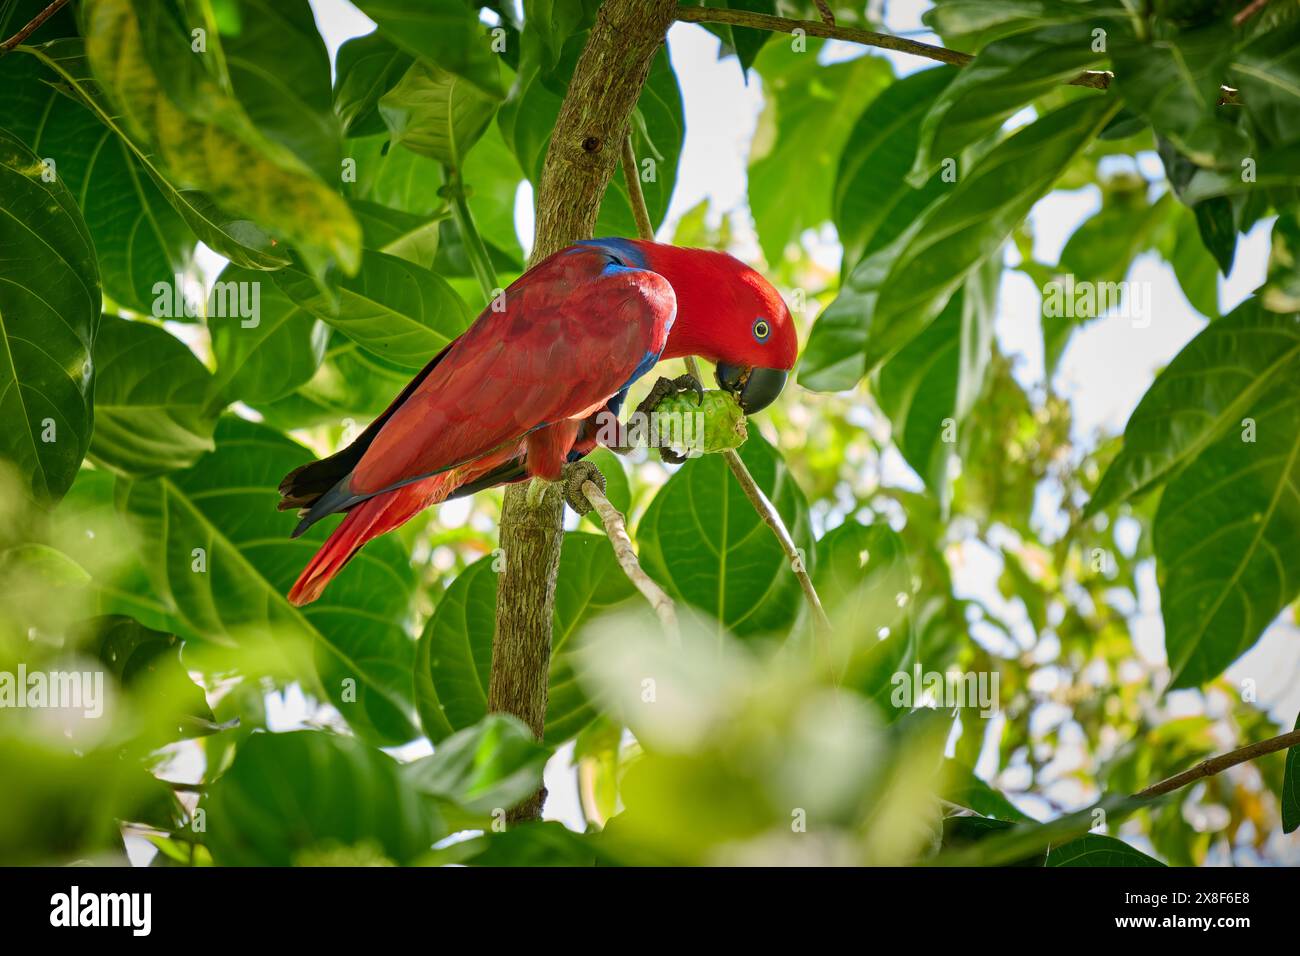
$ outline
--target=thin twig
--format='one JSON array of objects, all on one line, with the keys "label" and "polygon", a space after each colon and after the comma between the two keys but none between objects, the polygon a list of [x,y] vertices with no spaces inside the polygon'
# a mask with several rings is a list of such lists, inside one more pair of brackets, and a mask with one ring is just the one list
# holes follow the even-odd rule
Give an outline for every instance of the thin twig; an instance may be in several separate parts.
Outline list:
[{"label": "thin twig", "polygon": [[905,38],[858,28],[825,23],[820,21],[801,20],[721,7],[693,7],[683,6],[678,9],[676,16],[680,22],[719,23],[790,34],[800,29],[804,34],[829,39],[838,39],[870,46],[907,53],[963,67],[974,59],[972,55]]},{"label": "thin twig", "polygon": [[1151,798],[1178,790],[1198,780],[1215,775],[1231,767],[1268,754],[1300,745],[1300,728],[1282,735],[1258,742],[1206,760],[1189,769],[1150,786],[1135,795],[1141,798]]},{"label": "thin twig", "polygon": [[[716,7],[683,7],[678,8],[677,19],[683,22],[726,24],[783,33],[794,33],[797,29],[807,35],[830,39],[836,39],[913,55],[960,67],[968,65],[976,58],[970,54],[889,34],[809,20],[800,20],[735,9]],[[1086,71],[1068,81],[1068,85],[1107,90],[1114,76],[1106,71]],[[1219,104],[1239,104],[1237,90],[1222,86]]]},{"label": "thin twig", "polygon": [[639,237],[648,240],[654,240],[654,229],[650,219],[641,185],[630,130],[623,144],[622,161],[625,181],[629,194],[630,203],[636,223]]},{"label": "thin twig", "polygon": [[609,501],[599,487],[589,479],[581,483],[581,491],[599,514],[616,557],[625,574],[649,602],[657,615],[670,642],[675,646],[681,646],[680,630],[673,601],[642,569],[627,531],[624,517]]},{"label": "thin twig", "polygon": [[1252,0],[1254,1],[1234,15],[1233,20],[1233,26],[1239,28],[1252,17],[1268,5],[1269,0]]},{"label": "thin twig", "polygon": [[0,44],[0,55],[6,54],[23,42],[66,4],[68,0],[54,0],[33,17],[28,23],[12,36]]},{"label": "thin twig", "polygon": [[814,0],[814,3],[823,21],[833,27],[836,23],[835,16],[829,5],[828,0]]},{"label": "thin twig", "polygon": [[480,284],[486,301],[490,303],[497,288],[497,279],[486,247],[475,225],[466,197],[464,183],[459,170],[444,164],[444,174],[450,194],[453,216],[473,271]]},{"label": "thin twig", "polygon": [[[811,608],[817,624],[826,634],[830,633],[831,626],[817,592],[806,569],[804,556],[800,554],[778,511],[759,486],[735,449],[727,449],[722,452],[725,461],[759,516],[772,531],[785,554]],[[684,357],[687,370],[700,381],[700,371],[694,357],[689,355]]]},{"label": "thin twig", "polygon": [[[830,624],[811,579],[804,567],[805,563],[779,513],[758,486],[741,458],[734,450],[728,449],[723,454],[729,467],[747,497],[763,520],[773,532],[786,555],[814,614],[817,624],[829,635]],[[653,241],[654,236],[636,168],[636,164],[629,135],[623,148],[623,166],[625,178],[640,238]],[[686,355],[684,359],[688,372],[702,382],[699,368],[694,356]]]}]

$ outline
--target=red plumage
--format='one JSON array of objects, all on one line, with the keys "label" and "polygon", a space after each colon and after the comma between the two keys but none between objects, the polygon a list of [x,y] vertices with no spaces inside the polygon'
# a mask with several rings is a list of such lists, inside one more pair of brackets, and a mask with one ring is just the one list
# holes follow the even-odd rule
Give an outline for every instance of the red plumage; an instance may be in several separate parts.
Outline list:
[{"label": "red plumage", "polygon": [[[449,497],[532,476],[555,480],[570,457],[586,454],[595,444],[595,416],[662,357],[696,354],[709,359],[789,370],[795,355],[794,329],[780,296],[760,275],[728,255],[614,238],[578,244],[553,255],[523,275],[454,342],[437,356],[353,444],[335,455],[294,470],[281,484],[281,508],[299,508],[303,519],[294,535],[329,513],[348,512],[290,590],[289,600],[296,605],[313,601],[364,543],[401,525],[418,512]],[[759,341],[750,333],[756,316],[766,316],[776,333]]]}]

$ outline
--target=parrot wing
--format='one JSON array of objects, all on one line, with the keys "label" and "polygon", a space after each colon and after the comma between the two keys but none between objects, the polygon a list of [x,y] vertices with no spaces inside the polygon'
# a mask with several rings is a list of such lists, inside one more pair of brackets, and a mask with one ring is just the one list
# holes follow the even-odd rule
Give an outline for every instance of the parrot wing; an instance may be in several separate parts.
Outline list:
[{"label": "parrot wing", "polygon": [[[345,510],[370,497],[484,456],[548,424],[589,414],[656,364],[676,312],[676,298],[668,281],[656,273],[629,265],[606,247],[579,244],[562,250],[527,272],[479,316],[468,330],[430,363],[375,424],[344,452],[294,471],[280,487],[286,503],[307,508],[295,536],[325,515]],[[320,491],[323,475],[332,478],[350,466],[327,491]]]}]

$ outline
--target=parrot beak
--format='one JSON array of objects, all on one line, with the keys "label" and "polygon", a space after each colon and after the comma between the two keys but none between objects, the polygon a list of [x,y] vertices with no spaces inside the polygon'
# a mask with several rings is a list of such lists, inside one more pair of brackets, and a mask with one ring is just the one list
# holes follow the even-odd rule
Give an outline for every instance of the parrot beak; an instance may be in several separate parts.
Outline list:
[{"label": "parrot beak", "polygon": [[771,404],[780,395],[789,374],[784,370],[760,367],[742,366],[718,363],[715,372],[715,377],[719,387],[735,396],[744,414],[748,415],[761,410]]}]

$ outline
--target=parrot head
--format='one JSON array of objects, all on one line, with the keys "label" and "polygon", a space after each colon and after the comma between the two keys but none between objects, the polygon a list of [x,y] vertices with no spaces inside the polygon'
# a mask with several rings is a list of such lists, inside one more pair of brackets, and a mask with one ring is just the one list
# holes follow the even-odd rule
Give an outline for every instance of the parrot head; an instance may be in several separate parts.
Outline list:
[{"label": "parrot head", "polygon": [[662,359],[694,355],[715,363],[718,386],[734,395],[746,415],[763,409],[778,397],[797,358],[797,335],[790,313],[780,294],[762,275],[729,254],[710,250],[690,249],[640,240],[629,240],[646,267],[663,276],[672,285],[677,301],[677,312]]}]

